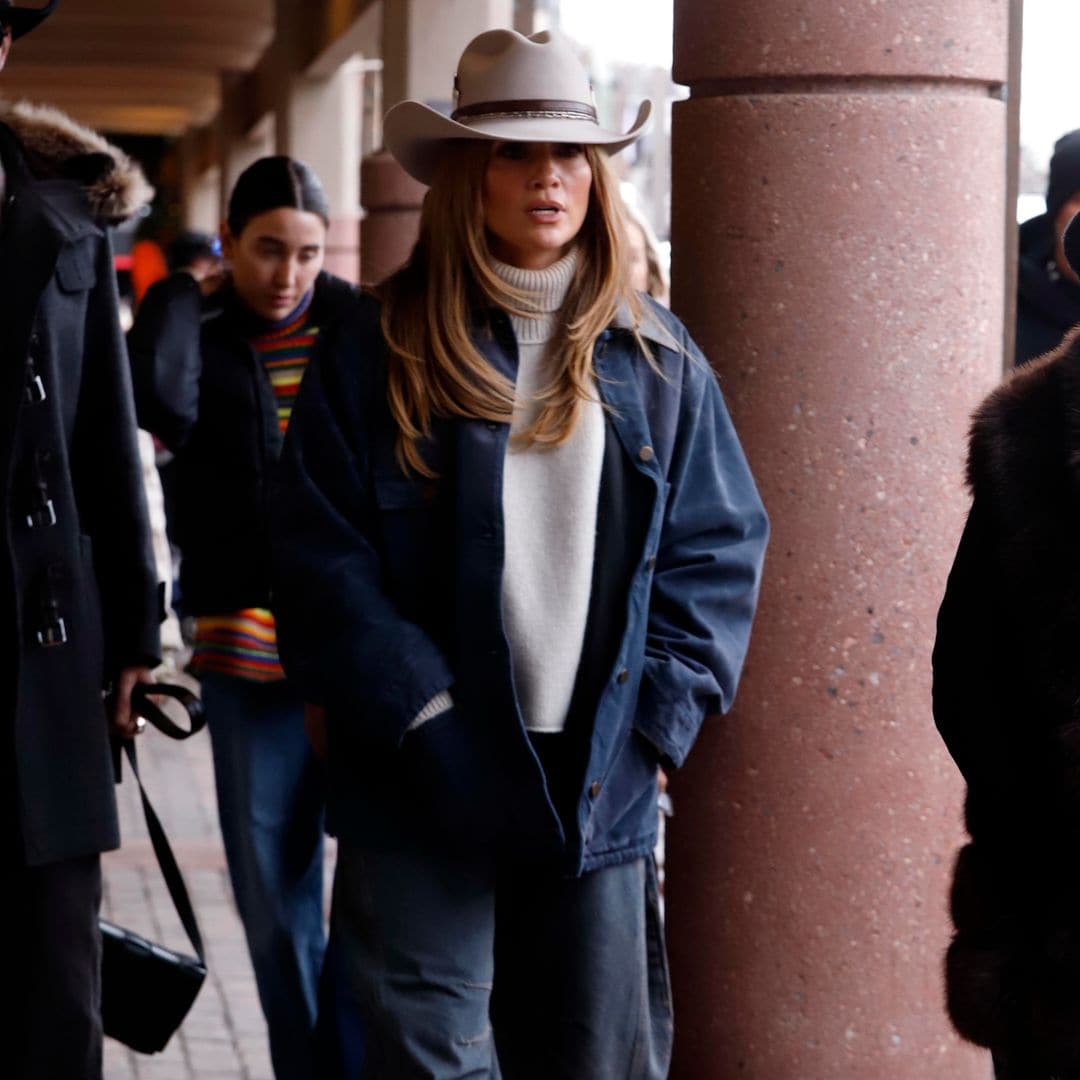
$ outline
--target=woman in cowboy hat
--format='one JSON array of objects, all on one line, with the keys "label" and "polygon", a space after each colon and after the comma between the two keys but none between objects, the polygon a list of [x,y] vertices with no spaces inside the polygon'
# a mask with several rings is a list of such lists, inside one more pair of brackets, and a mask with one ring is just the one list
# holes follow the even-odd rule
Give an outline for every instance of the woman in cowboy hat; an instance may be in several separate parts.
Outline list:
[{"label": "woman in cowboy hat", "polygon": [[412,258],[342,325],[343,346],[314,365],[300,394],[279,477],[275,601],[284,664],[309,698],[327,706],[332,815],[341,842],[331,932],[347,953],[370,1036],[366,1077],[663,1077],[672,1039],[670,1003],[651,852],[656,836],[657,768],[681,765],[705,715],[730,706],[747,644],[767,533],[767,520],[712,373],[678,321],[629,287],[622,206],[606,158],[642,133],[647,103],[629,132],[608,131],[598,124],[587,75],[566,40],[497,29],[476,37],[460,59],[452,118],[407,101],[386,117],[386,143],[410,174],[430,185]]}]

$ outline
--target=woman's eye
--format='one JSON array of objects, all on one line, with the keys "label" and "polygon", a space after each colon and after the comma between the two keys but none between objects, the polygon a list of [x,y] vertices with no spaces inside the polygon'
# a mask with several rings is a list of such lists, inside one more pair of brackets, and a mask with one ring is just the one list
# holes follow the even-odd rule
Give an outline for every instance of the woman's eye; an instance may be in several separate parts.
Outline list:
[{"label": "woman's eye", "polygon": [[557,152],[560,157],[576,157],[584,153],[584,148],[582,144],[563,143],[558,145]]},{"label": "woman's eye", "polygon": [[502,143],[497,147],[495,152],[497,156],[507,159],[514,160],[520,160],[524,158],[525,154],[525,149],[524,144],[518,143]]}]

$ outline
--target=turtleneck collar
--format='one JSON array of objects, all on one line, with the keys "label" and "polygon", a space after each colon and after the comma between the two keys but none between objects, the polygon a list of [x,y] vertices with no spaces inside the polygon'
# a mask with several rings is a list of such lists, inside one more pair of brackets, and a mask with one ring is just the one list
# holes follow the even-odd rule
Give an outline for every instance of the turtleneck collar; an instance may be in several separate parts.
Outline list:
[{"label": "turtleneck collar", "polygon": [[578,253],[576,247],[549,267],[540,270],[526,269],[512,266],[491,257],[491,268],[500,279],[510,286],[527,294],[520,306],[532,314],[526,317],[511,315],[511,321],[519,344],[544,344],[552,338],[557,324],[557,316],[564,302],[578,264]]},{"label": "turtleneck collar", "polygon": [[281,320],[268,320],[259,315],[247,306],[230,285],[226,303],[231,308],[235,324],[243,336],[250,339],[273,333],[289,326],[309,310],[315,290],[310,288],[301,299],[296,308]]}]

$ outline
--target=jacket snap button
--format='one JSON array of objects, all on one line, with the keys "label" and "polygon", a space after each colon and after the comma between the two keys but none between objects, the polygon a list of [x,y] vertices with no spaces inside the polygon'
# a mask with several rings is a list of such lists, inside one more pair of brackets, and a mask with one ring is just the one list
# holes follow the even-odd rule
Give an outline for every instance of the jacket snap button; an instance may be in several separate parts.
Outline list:
[{"label": "jacket snap button", "polygon": [[651,570],[655,567],[656,561],[655,555],[651,555],[646,559],[646,564],[647,568]]},{"label": "jacket snap button", "polygon": [[595,799],[598,797],[601,791],[601,784],[599,780],[595,780],[590,784],[589,791],[590,798]]},{"label": "jacket snap button", "polygon": [[625,684],[629,678],[629,673],[628,669],[624,668],[619,671],[617,678],[617,682],[620,684]]},{"label": "jacket snap button", "polygon": [[499,425],[494,422],[488,422],[486,426],[488,430],[492,431],[496,431]]},{"label": "jacket snap button", "polygon": [[648,462],[652,460],[654,456],[654,449],[650,446],[646,445],[639,448],[638,455],[639,459],[643,462]]}]

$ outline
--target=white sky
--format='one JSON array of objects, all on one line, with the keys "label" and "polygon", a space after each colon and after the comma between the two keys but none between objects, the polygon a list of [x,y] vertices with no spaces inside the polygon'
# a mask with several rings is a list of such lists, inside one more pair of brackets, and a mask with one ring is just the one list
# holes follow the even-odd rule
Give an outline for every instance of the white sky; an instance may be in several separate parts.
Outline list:
[{"label": "white sky", "polygon": [[1066,132],[1080,127],[1080,80],[1077,75],[1077,49],[1080,44],[1080,3],[1075,0],[1024,0],[1023,56],[1021,84],[1021,143],[1032,151],[1032,159],[1042,167],[1048,163],[1054,141]]},{"label": "white sky", "polygon": [[673,7],[671,0],[560,0],[560,21],[562,30],[570,37],[589,47],[595,57],[601,60],[616,60],[670,67],[672,63]]}]

